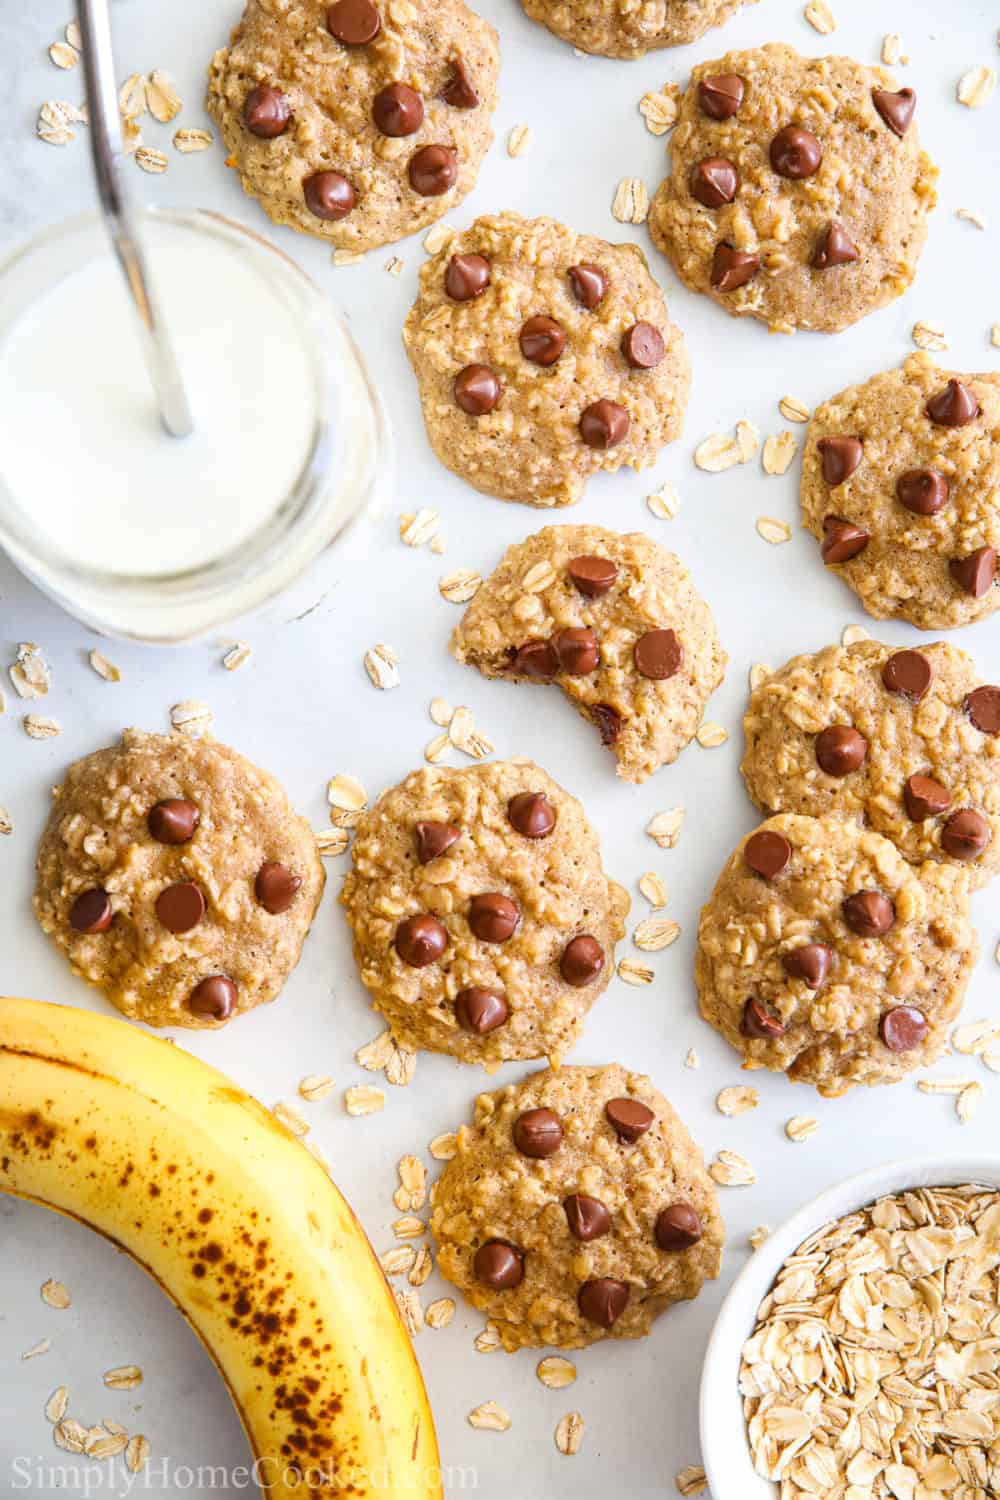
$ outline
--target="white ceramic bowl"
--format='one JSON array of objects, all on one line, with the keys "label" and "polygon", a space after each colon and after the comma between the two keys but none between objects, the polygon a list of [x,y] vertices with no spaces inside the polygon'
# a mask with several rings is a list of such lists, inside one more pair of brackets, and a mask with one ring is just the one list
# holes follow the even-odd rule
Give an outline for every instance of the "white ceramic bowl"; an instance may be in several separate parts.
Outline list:
[{"label": "white ceramic bowl", "polygon": [[895,1161],[856,1175],[819,1195],[790,1218],[756,1251],[733,1285],[720,1310],[707,1349],[700,1390],[700,1430],[702,1459],[712,1500],[775,1500],[778,1487],[756,1475],[751,1460],[738,1384],[741,1348],[754,1327],[758,1307],[773,1283],[785,1259],[815,1230],[883,1196],[910,1188],[974,1183],[1000,1188],[1000,1157],[945,1155]]}]

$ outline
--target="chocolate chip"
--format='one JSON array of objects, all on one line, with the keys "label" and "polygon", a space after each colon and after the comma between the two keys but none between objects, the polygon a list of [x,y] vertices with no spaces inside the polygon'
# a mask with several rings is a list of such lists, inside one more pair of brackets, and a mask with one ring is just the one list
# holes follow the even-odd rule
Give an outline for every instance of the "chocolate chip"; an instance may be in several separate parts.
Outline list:
[{"label": "chocolate chip", "polygon": [[525,321],[520,330],[519,341],[521,352],[527,360],[546,369],[556,363],[565,349],[566,335],[560,324],[550,317],[543,315],[535,315]]},{"label": "chocolate chip", "polygon": [[281,863],[268,861],[261,865],[255,880],[255,896],[258,903],[271,914],[279,915],[290,907],[302,884],[302,879]]},{"label": "chocolate chip", "polygon": [[805,179],[815,174],[822,162],[822,149],[818,138],[810,131],[801,127],[790,125],[781,129],[771,141],[769,151],[770,162],[775,172],[788,179],[797,180]]},{"label": "chocolate chip", "polygon": [[724,157],[705,157],[693,166],[689,175],[689,188],[692,196],[706,208],[715,209],[733,202],[738,191],[739,181],[737,170],[733,163]]},{"label": "chocolate chip", "polygon": [[589,675],[599,664],[599,646],[594,632],[588,627],[567,627],[557,632],[550,640],[557,659],[560,673],[572,676]]},{"label": "chocolate chip", "polygon": [[473,1270],[477,1279],[494,1290],[510,1289],[519,1285],[524,1277],[524,1258],[522,1253],[504,1241],[490,1240],[478,1248],[473,1259]]},{"label": "chocolate chip", "polygon": [[451,76],[441,92],[441,98],[453,108],[464,110],[476,108],[479,104],[479,96],[474,87],[464,60],[456,55],[450,60]]},{"label": "chocolate chip", "polygon": [[945,824],[941,832],[941,844],[946,853],[963,862],[972,861],[980,857],[990,843],[990,827],[985,817],[974,809],[963,809],[954,813]]},{"label": "chocolate chip", "polygon": [[577,1240],[588,1242],[603,1237],[611,1230],[611,1215],[605,1204],[596,1197],[580,1193],[570,1195],[563,1200],[563,1207],[570,1232]]},{"label": "chocolate chip", "polygon": [[338,221],[346,217],[355,208],[356,198],[354,189],[346,177],[335,171],[320,171],[306,178],[302,184],[305,203],[310,212],[321,220]]},{"label": "chocolate chip", "polygon": [[821,943],[811,943],[800,946],[785,953],[782,959],[784,970],[790,977],[802,980],[812,990],[819,989],[825,981],[832,964],[833,953],[828,945]]},{"label": "chocolate chip", "polygon": [[420,821],[415,826],[415,832],[418,862],[423,866],[438,858],[454,845],[461,836],[461,830],[453,825],[442,821]]},{"label": "chocolate chip", "polygon": [[474,364],[463,368],[454,379],[453,390],[456,404],[469,415],[481,416],[491,413],[500,402],[503,388],[498,376],[486,365]]},{"label": "chocolate chip", "polygon": [[665,355],[665,344],[662,335],[656,326],[646,321],[640,321],[633,325],[623,336],[621,346],[623,355],[630,367],[644,370],[653,369],[661,363]]},{"label": "chocolate chip", "polygon": [[445,279],[445,289],[448,296],[454,300],[460,302],[471,300],[481,295],[490,285],[491,276],[489,263],[483,256],[476,254],[456,254],[451,257],[447,269]]},{"label": "chocolate chip", "polygon": [[448,943],[448,933],[439,920],[429,913],[423,913],[404,919],[397,927],[395,937],[395,949],[402,961],[411,967],[422,968],[436,962],[444,952]]},{"label": "chocolate chip", "polygon": [[551,680],[559,671],[559,663],[550,641],[541,639],[532,639],[519,647],[511,663],[511,670],[518,674],[545,681]]},{"label": "chocolate chip", "polygon": [[773,879],[784,870],[790,861],[792,850],[790,843],[783,835],[772,830],[764,829],[752,834],[744,846],[743,853],[746,863],[755,874],[767,880]]},{"label": "chocolate chip", "polygon": [[617,581],[619,570],[617,565],[609,559],[594,555],[584,555],[574,558],[567,564],[567,575],[578,591],[587,597],[598,597],[607,593]]},{"label": "chocolate chip", "polygon": [[182,934],[196,927],[203,918],[206,908],[205,898],[199,886],[193,881],[175,883],[165,888],[156,899],[155,909],[158,920],[171,933]]},{"label": "chocolate chip", "polygon": [[891,1052],[902,1053],[918,1048],[928,1031],[928,1022],[923,1012],[915,1006],[902,1005],[893,1008],[883,1015],[880,1022],[880,1033],[883,1042]]},{"label": "chocolate chip", "polygon": [[720,242],[716,247],[714,252],[710,278],[712,287],[721,293],[728,293],[745,285],[756,275],[760,268],[760,258],[751,252],[739,250],[726,242]]},{"label": "chocolate chip", "polygon": [[524,1112],[515,1120],[512,1132],[515,1146],[522,1155],[534,1159],[544,1159],[554,1154],[562,1144],[563,1132],[559,1117],[550,1109],[541,1106]]},{"label": "chocolate chip", "polygon": [[157,842],[167,845],[179,845],[190,841],[199,825],[200,812],[197,806],[189,800],[172,798],[160,801],[151,808],[147,816],[147,824],[150,834]]},{"label": "chocolate chip", "polygon": [[512,900],[500,893],[491,892],[475,895],[469,904],[468,921],[473,934],[482,941],[497,944],[508,941],[518,928],[521,918],[519,909]]},{"label": "chocolate chip", "polygon": [[382,135],[394,138],[405,137],[413,134],[420,128],[424,118],[424,106],[420,94],[406,83],[395,82],[385,87],[376,94],[372,103],[372,116],[375,126]]},{"label": "chocolate chip", "polygon": [[624,1311],[628,1302],[630,1289],[628,1284],[611,1278],[603,1277],[586,1281],[580,1288],[577,1299],[579,1310],[584,1317],[606,1329],[610,1329]]},{"label": "chocolate chip", "polygon": [[987,685],[973,690],[964,701],[964,709],[974,726],[984,733],[994,735],[1000,733],[1000,687]]},{"label": "chocolate chip", "polygon": [[381,25],[380,15],[372,0],[337,0],[327,10],[327,29],[334,38],[349,46],[360,46],[372,41],[379,32]]},{"label": "chocolate chip", "polygon": [[68,918],[70,926],[78,933],[88,935],[103,933],[111,927],[113,916],[111,902],[107,892],[102,888],[98,887],[86,890],[76,897],[70,909]]},{"label": "chocolate chip", "polygon": [[700,80],[697,86],[697,97],[701,111],[713,120],[722,120],[730,118],[737,113],[743,102],[745,90],[743,79],[737,74],[721,74],[707,77]]},{"label": "chocolate chip", "polygon": [[605,1107],[605,1115],[619,1138],[629,1143],[634,1143],[650,1129],[655,1119],[654,1112],[640,1101],[627,1097],[620,1097],[609,1100]]},{"label": "chocolate chip", "polygon": [[841,910],[845,923],[852,932],[863,938],[876,938],[884,936],[893,927],[895,920],[895,909],[891,900],[878,891],[865,890],[854,893],[843,901]]},{"label": "chocolate chip", "polygon": [[821,546],[821,556],[825,564],[830,565],[840,564],[855,557],[864,550],[870,540],[870,533],[865,529],[836,516],[828,515],[823,522],[824,534]]},{"label": "chocolate chip", "polygon": [[288,99],[280,89],[266,85],[258,85],[247,94],[244,105],[244,122],[248,130],[256,136],[265,139],[273,139],[284,133],[292,118],[292,111]]},{"label": "chocolate chip", "polygon": [[661,1250],[672,1253],[682,1252],[691,1248],[701,1240],[703,1233],[700,1217],[694,1208],[687,1203],[679,1202],[664,1208],[657,1217],[654,1230],[655,1241]]},{"label": "chocolate chip", "polygon": [[914,774],[909,777],[905,784],[903,794],[904,802],[908,816],[913,822],[921,822],[931,817],[935,817],[947,810],[952,800],[949,790],[932,778],[921,774]]},{"label": "chocolate chip", "polygon": [[932,669],[929,660],[921,652],[914,650],[902,650],[892,654],[884,664],[881,675],[882,683],[888,691],[901,696],[914,703],[920,702],[926,694],[932,679]]},{"label": "chocolate chip", "polygon": [[756,998],[750,998],[745,1004],[740,1026],[741,1034],[750,1039],[770,1040],[779,1038],[785,1034],[787,1028],[777,1015]]},{"label": "chocolate chip", "polygon": [[863,454],[863,445],[857,438],[846,436],[834,436],[820,439],[816,447],[821,457],[823,480],[832,487],[840,485],[859,467]]},{"label": "chocolate chip", "polygon": [[907,87],[895,92],[877,89],[872,91],[872,98],[875,109],[892,132],[899,137],[903,136],[912,120],[916,103],[916,94],[912,88]]},{"label": "chocolate chip", "polygon": [[605,450],[612,448],[623,442],[629,432],[630,420],[628,412],[619,404],[608,399],[602,399],[585,407],[580,417],[579,428],[583,440],[586,445],[596,449]]},{"label": "chocolate chip", "polygon": [[857,770],[865,761],[868,749],[867,740],[854,727],[835,725],[825,729],[817,735],[814,746],[817,763],[825,773],[834,777],[843,777]]},{"label": "chocolate chip", "polygon": [[237,1005],[237,987],[228,977],[221,975],[214,975],[201,980],[191,993],[188,1000],[188,1008],[192,1014],[205,1018],[225,1022],[232,1014]]},{"label": "chocolate chip", "polygon": [[997,568],[997,555],[994,549],[985,545],[962,559],[954,559],[949,562],[949,571],[954,582],[968,594],[975,598],[981,598],[994,586]]},{"label": "chocolate chip", "polygon": [[590,705],[589,712],[590,716],[599,729],[602,745],[607,746],[615,744],[620,737],[622,725],[622,718],[618,711],[610,705],[604,704]]},{"label": "chocolate chip", "polygon": [[408,175],[411,186],[418,195],[427,197],[444,195],[455,185],[458,173],[457,153],[453,148],[437,144],[423,146],[411,157],[408,167]]},{"label": "chocolate chip", "polygon": [[954,428],[966,425],[980,415],[981,408],[974,394],[968,386],[956,379],[951,379],[944,388],[933,396],[925,405],[925,413],[934,424]]},{"label": "chocolate chip", "polygon": [[666,680],[676,674],[684,660],[683,648],[673,629],[657,629],[645,633],[635,642],[634,653],[635,666],[640,675],[650,680]]},{"label": "chocolate chip", "polygon": [[811,263],[814,269],[829,269],[856,261],[859,257],[859,251],[844,229],[842,225],[831,220],[817,244]]},{"label": "chocolate chip", "polygon": [[896,483],[896,495],[900,502],[914,514],[925,516],[936,514],[946,505],[949,497],[949,482],[943,474],[933,469],[909,469],[899,476]]},{"label": "chocolate chip", "polygon": [[486,1035],[504,1024],[508,1017],[508,1007],[504,995],[498,991],[475,986],[460,990],[455,1001],[455,1013],[460,1025],[466,1030],[478,1035]]},{"label": "chocolate chip", "polygon": [[605,965],[605,953],[599,942],[590,934],[582,934],[572,939],[567,945],[560,958],[560,972],[564,981],[572,987],[577,988],[585,987],[598,977]]},{"label": "chocolate chip", "polygon": [[507,803],[507,818],[515,830],[530,839],[540,839],[549,835],[556,825],[556,813],[550,801],[542,792],[523,792],[514,796]]},{"label": "chocolate chip", "polygon": [[608,289],[608,279],[606,273],[597,265],[590,263],[582,263],[569,268],[568,274],[573,293],[578,303],[588,310],[593,310],[601,303]]}]

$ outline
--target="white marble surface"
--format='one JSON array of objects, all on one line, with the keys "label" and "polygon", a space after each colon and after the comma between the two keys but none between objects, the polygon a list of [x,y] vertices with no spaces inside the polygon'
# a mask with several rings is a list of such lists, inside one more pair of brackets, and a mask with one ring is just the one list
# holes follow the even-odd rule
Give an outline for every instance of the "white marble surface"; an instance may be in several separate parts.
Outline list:
[{"label": "white marble surface", "polygon": [[[398,280],[385,275],[389,249],[335,271],[322,244],[274,231],[346,312],[387,399],[398,432],[402,478],[384,519],[327,557],[291,594],[239,629],[255,648],[251,665],[229,676],[215,642],[171,652],[113,645],[125,681],[110,687],[85,665],[91,637],[0,562],[0,657],[6,665],[20,639],[42,643],[55,673],[46,709],[64,724],[60,739],[33,743],[20,726],[24,706],[10,692],[0,727],[0,799],[14,814],[14,837],[0,840],[0,990],[104,1009],[43,939],[30,914],[32,860],[51,785],[69,761],[111,740],[126,723],[163,731],[171,703],[202,696],[215,708],[217,734],[276,772],[317,826],[324,821],[324,783],[336,770],[359,774],[372,794],[420,763],[432,695],[470,704],[502,754],[531,754],[582,797],[603,838],[607,867],[632,889],[645,868],[662,872],[683,938],[654,962],[656,983],[642,990],[614,982],[591,1016],[577,1055],[582,1062],[614,1058],[650,1072],[679,1108],[709,1154],[726,1145],[746,1151],[760,1175],[755,1188],[722,1192],[730,1239],[722,1278],[696,1302],[666,1315],[643,1344],[605,1344],[579,1354],[577,1385],[551,1393],[534,1378],[535,1357],[475,1354],[480,1317],[460,1308],[450,1328],[418,1337],[446,1464],[474,1467],[477,1494],[598,1497],[613,1489],[638,1500],[671,1489],[676,1469],[698,1460],[696,1393],[701,1356],[713,1317],[756,1223],[773,1222],[850,1171],[909,1152],[992,1149],[1000,1117],[1000,1083],[983,1071],[988,1093],[975,1122],[961,1129],[949,1099],[923,1097],[911,1083],[827,1103],[777,1077],[757,1078],[763,1102],[754,1114],[729,1122],[713,1108],[718,1088],[740,1080],[736,1057],[697,1017],[691,971],[695,917],[726,854],[754,818],[737,773],[748,666],[824,645],[861,616],[852,595],[823,570],[806,535],[770,549],[753,530],[761,513],[796,521],[796,473],[767,479],[755,463],[717,478],[696,472],[690,457],[697,440],[744,417],[778,431],[777,398],[790,391],[809,404],[904,357],[918,316],[944,324],[956,368],[991,368],[990,325],[1000,317],[994,225],[1000,225],[999,99],[979,114],[955,103],[957,77],[976,62],[996,61],[994,8],[977,0],[869,4],[832,0],[842,24],[829,42],[808,27],[795,0],[765,0],[695,46],[630,64],[580,58],[525,20],[515,0],[480,0],[501,33],[504,63],[496,145],[458,222],[484,210],[550,211],[586,231],[624,239],[609,211],[616,181],[636,172],[655,188],[667,144],[650,136],[635,108],[641,94],[729,47],[784,38],[813,53],[836,48],[875,62],[884,29],[900,29],[913,60],[901,75],[919,89],[922,138],[942,167],[941,199],[916,285],[905,298],[842,336],[775,338],[685,294],[655,250],[651,260],[694,356],[694,384],[686,434],[648,475],[597,480],[569,519],[648,529],[687,560],[714,609],[732,662],[709,712],[732,732],[728,746],[709,752],[696,747],[639,790],[614,780],[610,759],[559,696],[489,684],[451,662],[445,644],[458,612],[437,595],[436,577],[450,567],[492,568],[503,547],[545,518],[477,495],[436,465],[427,448],[399,333],[423,252],[418,240],[394,248],[407,262]],[[245,1441],[211,1365],[178,1317],[134,1267],[84,1231],[26,1205],[0,1202],[0,1493],[54,1492],[37,1467],[60,1460],[41,1408],[54,1385],[69,1384],[74,1414],[90,1421],[111,1415],[149,1436],[155,1456],[193,1467],[244,1463]],[[378,1249],[389,1246],[396,1159],[464,1118],[482,1076],[440,1058],[422,1057],[411,1088],[392,1091],[380,1117],[346,1119],[339,1090],[362,1077],[352,1054],[379,1029],[355,975],[336,898],[342,862],[337,862],[304,959],[280,1001],[218,1034],[177,1038],[271,1103],[317,1067],[335,1075],[339,1093],[311,1110],[315,1131]],[[67,17],[58,0],[38,0],[0,13],[0,50],[7,78],[0,130],[0,233],[3,248],[91,200],[85,141],[57,151],[33,139],[35,110],[46,97],[80,98],[81,76],[56,72],[44,54]],[[186,105],[179,124],[200,125],[203,66],[238,14],[236,0],[116,0],[119,73],[163,67],[178,78]],[[215,206],[267,232],[268,224],[223,168],[221,150],[181,158],[170,150],[170,128],[150,125],[146,136],[171,154],[167,175],[132,179],[149,200]],[[970,1018],[996,1013],[996,895],[986,891],[974,905],[985,949],[966,1008]],[[444,560],[400,546],[394,515],[423,503],[442,510],[450,543]],[[374,640],[394,644],[402,656],[402,687],[381,695],[368,684],[360,658]],[[988,679],[1000,679],[1000,617],[958,635]],[[642,833],[651,813],[682,802],[688,815],[679,848],[663,854]],[[588,1422],[581,1456],[563,1459],[552,1442],[556,1421],[574,1407]],[[488,1398],[502,1401],[514,1419],[506,1436],[472,1431],[467,1409]],[[684,502],[674,523],[653,521],[643,496],[669,477]],[[144,1386],[129,1395],[103,1391],[101,1371],[134,1360],[146,1369]],[[178,1474],[176,1493],[236,1497],[236,1482]],[[75,1294],[70,1312],[52,1312],[37,1296],[46,1276],[62,1278]],[[784,1138],[785,1119],[806,1110],[819,1116],[820,1134],[798,1147]],[[520,121],[536,132],[529,155],[509,160],[503,138]],[[985,211],[986,233],[955,219],[959,206]],[[24,1365],[18,1354],[46,1336],[52,1352]],[[908,626],[885,626],[884,639],[915,643]],[[702,1060],[698,1072],[682,1065],[691,1046]],[[425,1301],[447,1289],[433,1277]],[[155,1469],[149,1487],[172,1488]]]}]

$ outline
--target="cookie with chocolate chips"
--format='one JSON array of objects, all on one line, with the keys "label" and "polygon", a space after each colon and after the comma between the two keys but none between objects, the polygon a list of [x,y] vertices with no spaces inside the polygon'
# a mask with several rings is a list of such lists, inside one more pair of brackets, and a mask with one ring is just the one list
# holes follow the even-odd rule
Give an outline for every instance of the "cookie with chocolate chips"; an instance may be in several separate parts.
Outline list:
[{"label": "cookie with chocolate chips", "polygon": [[625,3],[621,0],[521,0],[527,16],[546,26],[549,31],[584,52],[617,58],[635,59],[652,50],[686,44],[695,41],[711,28],[722,24],[750,0],[644,0],[641,4]]},{"label": "cookie with chocolate chips", "polygon": [[883,835],[839,818],[780,814],[746,837],[727,862],[701,915],[696,956],[696,977],[702,1016],[742,1054],[745,1067],[784,1071],[793,1082],[810,1083],[824,1096],[838,1096],[854,1086],[891,1083],[935,1061],[947,1044],[948,1028],[958,1013],[979,949],[969,914],[969,877],[961,866],[932,861],[914,868]]},{"label": "cookie with chocolate chips", "polygon": [[492,139],[491,117],[496,104],[499,52],[496,31],[459,0],[282,0],[278,4],[249,0],[228,46],[215,53],[210,66],[207,103],[246,193],[256,198],[272,220],[324,238],[338,249],[360,252],[403,238],[449,213],[471,189]]},{"label": "cookie with chocolate chips", "polygon": [[936,169],[919,145],[914,90],[898,87],[887,71],[843,57],[806,58],[784,44],[772,44],[698,65],[693,71],[670,139],[671,171],[655,196],[649,215],[650,235],[691,289],[708,295],[733,315],[760,318],[773,331],[840,331],[901,294],[913,279],[926,236],[928,214],[935,204]]},{"label": "cookie with chocolate chips", "polygon": [[445,1053],[492,1070],[506,1060],[562,1056],[574,1045],[585,1015],[614,974],[614,945],[623,937],[628,894],[603,873],[598,839],[578,801],[532,763],[490,762],[462,769],[424,768],[387,791],[359,821],[342,894],[361,978],[400,1045]]},{"label": "cookie with chocolate chips", "polygon": [[54,804],[39,847],[34,907],[39,922],[80,976],[103,991],[124,1015],[153,1026],[215,1027],[277,996],[296,963],[323,891],[325,876],[310,826],[293,811],[279,782],[230,748],[209,740],[148,734],[129,729],[118,744],[75,762],[54,794]]},{"label": "cookie with chocolate chips", "polygon": [[604,1338],[635,1338],[645,1335],[661,1312],[676,1302],[692,1298],[718,1274],[725,1231],[714,1188],[704,1168],[702,1153],[673,1109],[647,1078],[613,1063],[603,1067],[566,1067],[534,1073],[522,1082],[477,1098],[472,1125],[459,1129],[457,1152],[431,1190],[431,1229],[438,1243],[438,1269],[495,1325],[505,1350],[545,1345],[577,1349]]},{"label": "cookie with chocolate chips", "polygon": [[1000,549],[1000,516],[995,499],[1000,482],[1000,373],[964,374],[939,369],[925,353],[915,353],[900,366],[844,391],[817,407],[805,443],[801,485],[802,521],[818,540],[821,559],[855,591],[867,611],[877,618],[902,618],[923,629],[949,629],[986,617],[1000,606],[997,554]]},{"label": "cookie with chocolate chips", "polygon": [[619,776],[640,783],[661,766],[672,762],[696,734],[708,699],[722,681],[727,658],[719,642],[713,617],[678,558],[641,533],[620,534],[597,526],[551,526],[509,548],[497,568],[478,591],[452,636],[452,655],[490,677],[560,686],[579,713],[593,725],[617,760]]},{"label": "cookie with chocolate chips", "polygon": [[601,470],[648,467],[663,446],[680,436],[691,373],[682,335],[669,320],[663,297],[637,245],[617,245],[575,232],[548,218],[529,220],[507,213],[482,218],[449,241],[421,270],[419,295],[405,322],[404,341],[417,379],[429,441],[441,462],[484,493],[541,507],[569,505],[579,499],[589,476]]},{"label": "cookie with chocolate chips", "polygon": [[754,689],[744,721],[746,751],[741,769],[751,798],[765,814],[784,812],[836,816],[886,835],[912,865],[935,860],[964,867],[974,887],[984,885],[1000,870],[1000,687],[982,684],[971,658],[947,642],[901,649],[867,639],[847,647],[831,646],[817,653],[793,658]]}]

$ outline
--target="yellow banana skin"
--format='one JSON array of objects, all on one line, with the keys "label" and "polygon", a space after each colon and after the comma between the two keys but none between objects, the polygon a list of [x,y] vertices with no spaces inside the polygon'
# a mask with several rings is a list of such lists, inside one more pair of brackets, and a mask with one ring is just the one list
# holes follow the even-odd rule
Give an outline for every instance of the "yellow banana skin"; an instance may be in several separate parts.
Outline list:
[{"label": "yellow banana skin", "polygon": [[258,1463],[256,1473],[267,1500],[301,1500],[304,1494],[433,1500],[442,1494],[433,1421],[412,1348],[381,1270],[354,1215],[319,1163],[256,1101],[215,1070],[175,1046],[116,1019],[36,1001],[0,998],[0,1190],[35,1200],[86,1223],[132,1255],[177,1304],[212,1355],[231,1393]]}]

